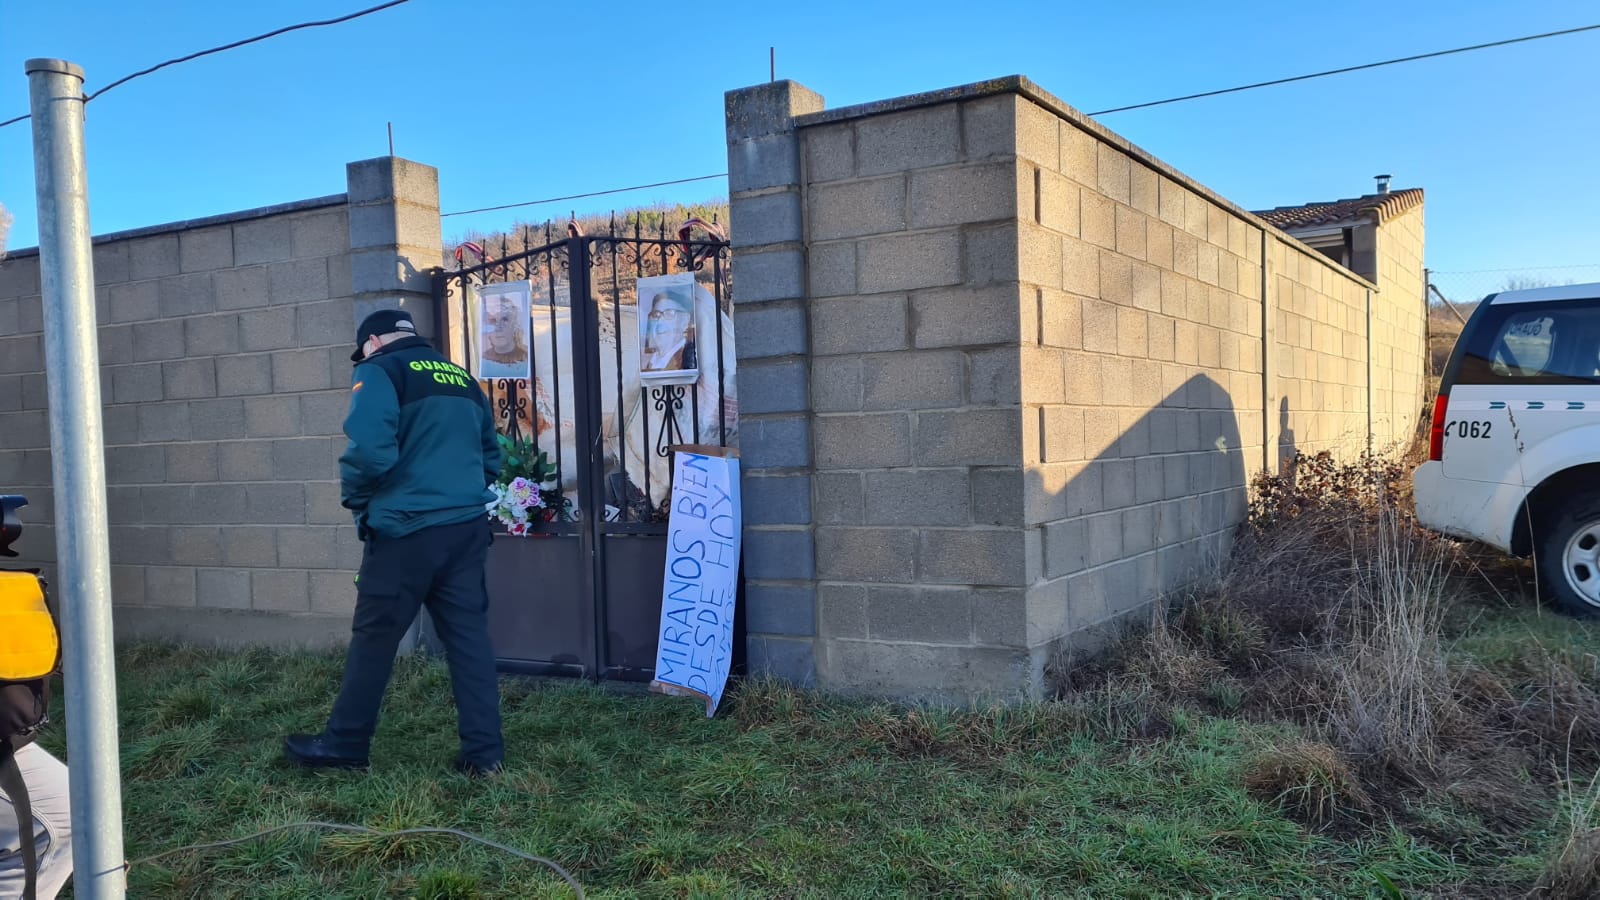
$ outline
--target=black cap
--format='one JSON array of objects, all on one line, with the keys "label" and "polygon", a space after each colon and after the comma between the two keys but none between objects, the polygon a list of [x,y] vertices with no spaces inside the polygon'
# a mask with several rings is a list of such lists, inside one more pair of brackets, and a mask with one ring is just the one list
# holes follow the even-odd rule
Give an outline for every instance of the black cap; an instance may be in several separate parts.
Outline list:
[{"label": "black cap", "polygon": [[415,334],[415,325],[409,312],[398,309],[384,309],[371,313],[360,323],[356,335],[356,348],[350,358],[357,363],[363,359],[362,346],[372,337],[398,332]]}]

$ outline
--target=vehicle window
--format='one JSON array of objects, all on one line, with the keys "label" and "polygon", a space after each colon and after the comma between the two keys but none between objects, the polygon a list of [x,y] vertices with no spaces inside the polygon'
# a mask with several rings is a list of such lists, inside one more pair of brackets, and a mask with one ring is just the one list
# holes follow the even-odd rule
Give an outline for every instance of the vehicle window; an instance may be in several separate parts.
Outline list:
[{"label": "vehicle window", "polygon": [[1476,327],[1463,356],[1458,380],[1462,383],[1495,384],[1600,384],[1600,301],[1583,300],[1541,304],[1519,304],[1493,309]]}]

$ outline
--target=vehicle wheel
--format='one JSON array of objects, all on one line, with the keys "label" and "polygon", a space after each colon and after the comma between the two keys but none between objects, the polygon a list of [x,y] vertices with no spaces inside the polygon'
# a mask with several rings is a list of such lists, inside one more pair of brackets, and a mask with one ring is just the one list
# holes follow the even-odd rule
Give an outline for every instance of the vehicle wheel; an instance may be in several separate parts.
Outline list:
[{"label": "vehicle wheel", "polygon": [[1566,612],[1583,617],[1600,618],[1600,492],[1584,492],[1572,497],[1551,517],[1544,521],[1537,543],[1537,570],[1542,590]]}]

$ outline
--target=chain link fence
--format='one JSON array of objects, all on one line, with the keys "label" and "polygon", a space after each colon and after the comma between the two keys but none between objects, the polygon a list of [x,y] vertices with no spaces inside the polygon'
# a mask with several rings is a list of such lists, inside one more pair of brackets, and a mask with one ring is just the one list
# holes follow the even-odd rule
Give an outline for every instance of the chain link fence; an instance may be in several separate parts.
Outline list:
[{"label": "chain link fence", "polygon": [[1431,372],[1436,378],[1440,376],[1466,320],[1485,296],[1503,291],[1592,282],[1600,282],[1600,264],[1459,271],[1428,271],[1428,293],[1429,313],[1428,330]]}]

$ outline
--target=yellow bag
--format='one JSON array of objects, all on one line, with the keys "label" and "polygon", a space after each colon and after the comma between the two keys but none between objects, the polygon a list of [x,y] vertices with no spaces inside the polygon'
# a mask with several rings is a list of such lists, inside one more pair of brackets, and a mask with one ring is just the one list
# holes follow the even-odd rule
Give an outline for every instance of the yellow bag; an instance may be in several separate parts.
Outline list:
[{"label": "yellow bag", "polygon": [[55,673],[60,663],[60,641],[54,618],[47,604],[38,576],[30,572],[0,571],[0,681],[28,681],[43,678]]}]

